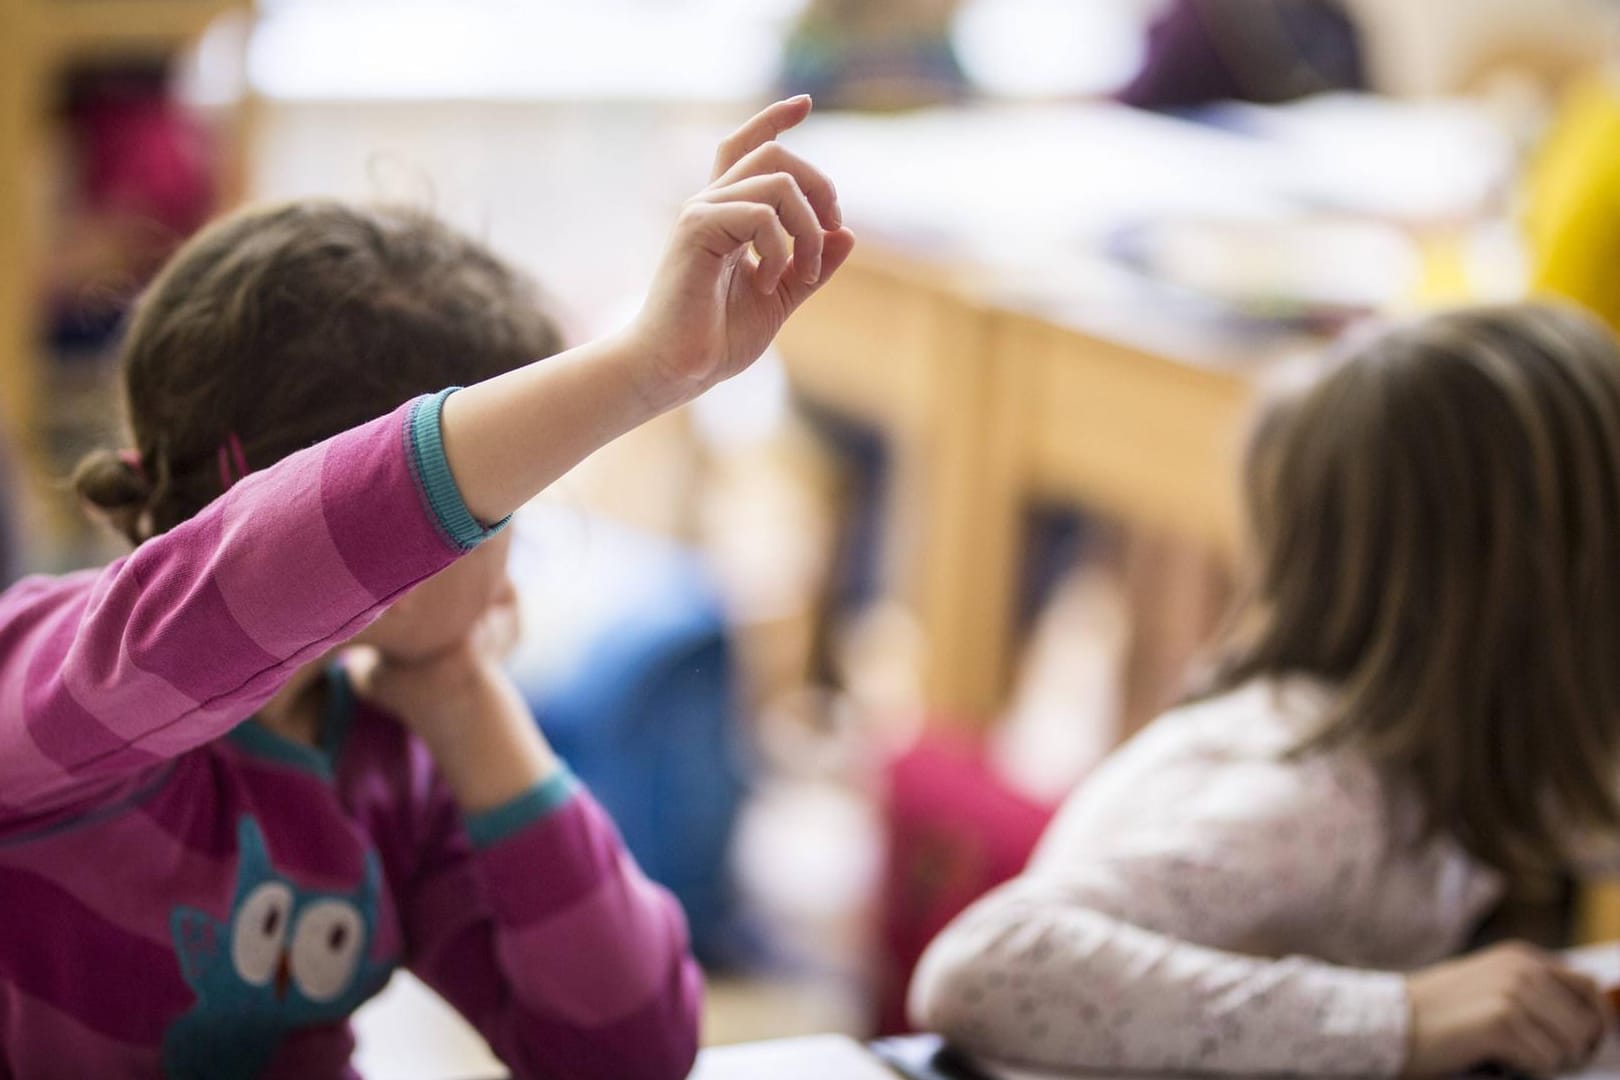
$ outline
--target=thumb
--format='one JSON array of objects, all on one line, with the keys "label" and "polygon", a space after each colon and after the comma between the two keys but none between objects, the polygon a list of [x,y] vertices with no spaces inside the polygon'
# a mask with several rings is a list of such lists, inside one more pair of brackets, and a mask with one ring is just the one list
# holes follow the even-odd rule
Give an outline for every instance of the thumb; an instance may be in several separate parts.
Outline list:
[{"label": "thumb", "polygon": [[821,275],[814,284],[805,284],[790,270],[783,276],[779,290],[783,296],[789,316],[833,277],[847,260],[855,247],[856,239],[852,230],[846,226],[824,234]]}]

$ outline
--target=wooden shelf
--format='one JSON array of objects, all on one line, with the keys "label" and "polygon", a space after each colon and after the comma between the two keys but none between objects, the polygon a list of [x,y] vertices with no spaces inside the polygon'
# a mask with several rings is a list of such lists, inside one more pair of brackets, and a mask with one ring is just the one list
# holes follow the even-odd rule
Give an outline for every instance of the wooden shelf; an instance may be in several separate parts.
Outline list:
[{"label": "wooden shelf", "polygon": [[44,461],[40,441],[45,383],[41,339],[40,286],[44,239],[43,220],[49,206],[45,165],[56,87],[70,65],[85,61],[170,55],[194,42],[219,18],[232,14],[252,15],[252,0],[0,0],[0,426],[30,465],[34,492],[42,506],[52,502],[41,483]]},{"label": "wooden shelf", "polygon": [[251,11],[251,4],[241,0],[50,0],[36,5],[34,17],[42,46],[56,62],[147,52],[168,53],[197,38],[222,16]]}]

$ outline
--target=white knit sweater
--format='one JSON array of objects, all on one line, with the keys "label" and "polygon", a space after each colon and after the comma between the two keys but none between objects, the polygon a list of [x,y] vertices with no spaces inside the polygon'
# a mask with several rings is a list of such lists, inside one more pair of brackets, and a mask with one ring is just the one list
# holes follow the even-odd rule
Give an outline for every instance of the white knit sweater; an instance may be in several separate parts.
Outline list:
[{"label": "white knit sweater", "polygon": [[1412,796],[1383,783],[1368,762],[1349,751],[1286,761],[1282,754],[1321,717],[1330,697],[1317,684],[1260,682],[1215,700],[1177,710],[1162,718],[1105,763],[1066,803],[1022,876],[991,893],[959,917],[927,950],[910,991],[914,1019],[972,1052],[1040,1067],[1314,1075],[1395,1075],[1404,1064],[1410,1011],[1401,974],[1457,952],[1501,891],[1500,878],[1447,839],[1413,844],[1417,808]]}]

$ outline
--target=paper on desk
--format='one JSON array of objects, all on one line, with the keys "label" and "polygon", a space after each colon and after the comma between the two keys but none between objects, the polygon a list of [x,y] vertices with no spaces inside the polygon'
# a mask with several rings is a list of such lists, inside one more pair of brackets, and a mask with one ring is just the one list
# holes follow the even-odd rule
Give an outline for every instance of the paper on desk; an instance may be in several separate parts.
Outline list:
[{"label": "paper on desk", "polygon": [[688,1080],[851,1080],[896,1080],[895,1074],[852,1039],[839,1035],[821,1035],[755,1044],[715,1048],[700,1053],[696,1069]]},{"label": "paper on desk", "polygon": [[[1593,978],[1604,988],[1620,985],[1620,944],[1608,944],[1569,951],[1564,957],[1571,967]],[[1581,1076],[1582,1080],[1620,1080],[1620,1036],[1611,1033],[1597,1059]]]},{"label": "paper on desk", "polygon": [[1398,102],[1380,96],[1360,94],[1324,94],[1280,107],[1236,104],[1219,107],[1239,127],[1276,146],[1290,169],[1286,182],[1304,202],[1382,219],[1443,220],[1476,217],[1511,182],[1516,152],[1508,132],[1479,105],[1460,101]]},{"label": "paper on desk", "polygon": [[1280,217],[1288,213],[1282,148],[1268,141],[1112,106],[1078,105],[1059,107],[993,107],[928,111],[897,116],[830,115],[813,119],[784,139],[839,179],[841,202],[858,227],[893,235],[937,236],[961,250],[1023,243],[1067,245],[1103,236],[1122,221],[1187,217],[1249,220]]},{"label": "paper on desk", "polygon": [[1512,174],[1512,141],[1480,108],[1454,103],[1394,103],[1367,96],[1331,95],[1284,107],[1232,106],[1230,127],[1204,125],[1104,104],[939,109],[895,116],[819,115],[784,139],[839,179],[841,202],[858,226],[881,233],[934,237],[959,247],[1085,243],[1129,222],[1164,220],[1266,221],[1288,219],[1323,209],[1402,220],[1459,220],[1477,217]]}]

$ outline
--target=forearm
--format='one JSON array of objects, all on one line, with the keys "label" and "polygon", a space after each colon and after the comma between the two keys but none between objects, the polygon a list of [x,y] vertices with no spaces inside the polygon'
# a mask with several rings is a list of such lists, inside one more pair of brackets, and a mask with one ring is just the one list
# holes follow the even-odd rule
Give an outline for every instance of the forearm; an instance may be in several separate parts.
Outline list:
[{"label": "forearm", "polygon": [[544,738],[515,685],[498,670],[471,673],[460,690],[433,711],[446,713],[440,721],[411,724],[427,747],[463,814],[473,815],[507,803],[553,778],[562,766]]},{"label": "forearm", "polygon": [[674,1080],[688,1074],[697,1047],[702,978],[689,954],[681,910],[666,892],[647,881],[623,847],[609,818],[585,790],[561,773],[544,791],[465,820],[471,851],[456,843],[439,849],[450,858],[436,870],[418,876],[405,910],[412,943],[411,967],[475,1025],[516,1077],[555,1080],[622,1077]]},{"label": "forearm", "polygon": [[854,235],[843,227],[836,191],[828,177],[775,142],[777,136],[802,122],[812,107],[807,95],[765,108],[720,145],[710,185],[685,204],[642,311],[626,330],[456,393],[445,408],[443,433],[450,469],[474,518],[487,524],[501,520],[606,443],[753,364],[794,310],[838,271],[853,249]]},{"label": "forearm", "polygon": [[466,505],[478,520],[489,523],[503,519],[604,445],[678,403],[678,396],[648,385],[648,359],[630,334],[606,337],[457,392],[444,405],[441,429],[447,461]]},{"label": "forearm", "polygon": [[1270,960],[1219,951],[1160,935],[1017,883],[972,908],[929,947],[912,985],[913,1018],[975,1053],[1046,1067],[1247,1074],[1395,1075],[1405,1059],[1408,1025],[1404,983],[1395,975],[1345,969],[1303,959]]}]

